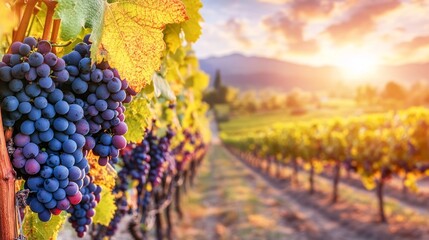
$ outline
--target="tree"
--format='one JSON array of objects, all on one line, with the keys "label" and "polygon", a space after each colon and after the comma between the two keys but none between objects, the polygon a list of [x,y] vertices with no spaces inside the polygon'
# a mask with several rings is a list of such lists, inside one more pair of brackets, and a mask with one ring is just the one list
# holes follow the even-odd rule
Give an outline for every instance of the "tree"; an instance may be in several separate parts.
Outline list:
[{"label": "tree", "polygon": [[394,100],[403,100],[406,96],[406,91],[403,86],[393,81],[389,81],[388,84],[387,82],[382,93],[382,97],[385,99]]},{"label": "tree", "polygon": [[304,104],[303,102],[302,91],[298,89],[293,89],[286,97],[286,105],[287,107],[296,109],[298,108],[302,108]]},{"label": "tree", "polygon": [[216,71],[214,83],[214,89],[218,91],[222,88],[222,83],[220,70],[218,68]]},{"label": "tree", "polygon": [[209,104],[211,108],[212,107],[217,104],[228,104],[232,102],[236,99],[237,95],[237,89],[227,86],[224,86],[222,83],[220,70],[217,70],[216,73],[214,83],[214,89],[213,89],[209,91],[204,94],[204,98],[203,100]]},{"label": "tree", "polygon": [[356,91],[356,97],[355,95],[356,102],[360,103],[373,104],[375,101],[377,97],[377,92],[376,88],[370,85],[361,85],[363,86],[359,86]]}]

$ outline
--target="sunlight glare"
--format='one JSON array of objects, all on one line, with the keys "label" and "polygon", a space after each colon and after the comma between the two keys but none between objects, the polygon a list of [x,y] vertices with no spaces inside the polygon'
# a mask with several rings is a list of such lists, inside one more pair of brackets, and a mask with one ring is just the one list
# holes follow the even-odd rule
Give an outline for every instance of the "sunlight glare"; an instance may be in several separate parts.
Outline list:
[{"label": "sunlight glare", "polygon": [[336,66],[339,67],[346,77],[351,78],[358,78],[366,76],[372,73],[376,70],[378,63],[376,55],[364,52],[356,51],[349,51],[339,55],[337,60]]}]

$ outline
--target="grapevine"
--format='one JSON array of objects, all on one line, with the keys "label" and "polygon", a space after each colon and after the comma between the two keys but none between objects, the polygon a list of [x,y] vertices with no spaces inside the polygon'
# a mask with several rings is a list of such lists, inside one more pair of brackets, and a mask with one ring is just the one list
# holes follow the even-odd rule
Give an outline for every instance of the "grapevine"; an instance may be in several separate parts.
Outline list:
[{"label": "grapevine", "polygon": [[310,194],[315,191],[314,176],[316,169],[316,164],[321,165],[318,171],[333,167],[333,180],[332,203],[338,202],[338,184],[340,180],[341,168],[348,172],[353,171],[359,174],[364,185],[369,189],[376,189],[376,195],[379,202],[379,217],[382,222],[386,222],[387,218],[384,210],[383,191],[385,183],[395,174],[405,174],[404,177],[413,176],[414,182],[420,176],[424,176],[426,171],[428,155],[427,147],[428,143],[428,124],[426,119],[429,115],[429,110],[422,108],[412,108],[395,113],[377,114],[352,118],[347,120],[329,120],[325,122],[315,122],[280,126],[276,128],[268,129],[262,133],[245,136],[223,136],[225,143],[237,154],[246,159],[253,165],[259,168],[269,169],[265,172],[271,175],[271,158],[282,164],[287,164],[293,168],[292,181],[296,180],[299,167],[305,168],[309,164],[310,179],[309,177]]},{"label": "grapevine", "polygon": [[[202,6],[197,2],[192,5],[175,0],[151,1],[135,1],[130,5],[120,0],[112,4],[106,1],[91,1],[87,2],[31,0],[8,5],[10,11],[18,18],[16,23],[10,24],[2,37],[9,40],[2,45],[3,49],[0,65],[0,94],[2,121],[0,128],[5,127],[2,144],[2,177],[7,176],[5,184],[0,186],[0,190],[6,190],[6,198],[0,202],[1,239],[14,239],[18,234],[20,238],[41,239],[55,238],[67,212],[69,221],[80,238],[92,229],[91,236],[111,236],[122,215],[129,212],[142,219],[156,210],[151,209],[153,202],[157,207],[162,201],[166,207],[169,203],[160,192],[170,188],[169,196],[173,195],[173,179],[178,179],[176,163],[182,152],[172,153],[177,142],[174,131],[186,128],[197,132],[205,125],[197,123],[207,108],[193,109],[186,113],[194,116],[191,121],[177,121],[183,109],[172,110],[175,119],[165,118],[159,110],[176,104],[175,94],[185,94],[177,103],[197,99],[195,104],[202,108],[201,99],[190,96],[197,93],[182,84],[177,85],[174,93],[169,87],[178,83],[164,72],[159,72],[160,58],[165,69],[172,71],[176,66],[166,66],[167,56],[183,50],[185,38],[179,37],[173,50],[169,41],[167,50],[162,35],[171,36],[181,32],[162,32],[168,24],[178,26],[188,18],[186,10],[193,11],[192,15],[199,16],[198,9]],[[143,14],[153,17],[152,11],[157,11],[154,5],[159,5],[162,14],[151,25],[139,23],[139,18],[129,18],[123,28],[111,27],[118,22],[111,13],[117,11],[125,15],[133,15],[136,8]],[[24,183],[15,189],[28,193],[19,206],[20,232],[15,231],[15,208],[10,207],[13,200],[15,175]],[[129,184],[131,179],[137,180],[138,209],[129,208]],[[156,136],[155,125],[150,128],[147,119],[157,118],[160,125],[170,125],[165,136]],[[143,37],[145,43],[141,45],[136,42],[126,43],[126,55],[121,54],[124,33],[128,36]],[[117,173],[119,177],[116,187],[110,181],[102,182]],[[155,79],[152,85],[150,77],[153,73],[161,77],[162,85]],[[135,139],[133,134],[144,136],[144,140],[137,144]],[[46,232],[34,233],[32,229],[42,228],[49,226]],[[144,54],[130,53],[130,49],[143,49]],[[95,210],[100,206],[109,208],[107,212]],[[194,25],[198,27],[200,19],[192,19]],[[194,36],[185,40],[194,42],[199,38]],[[152,94],[155,90],[170,95],[166,95]],[[206,149],[197,149],[201,157]],[[128,107],[131,111],[130,115],[125,111]],[[34,19],[45,19],[44,23]],[[112,190],[116,195],[113,201]],[[142,226],[147,223],[141,220]]]}]

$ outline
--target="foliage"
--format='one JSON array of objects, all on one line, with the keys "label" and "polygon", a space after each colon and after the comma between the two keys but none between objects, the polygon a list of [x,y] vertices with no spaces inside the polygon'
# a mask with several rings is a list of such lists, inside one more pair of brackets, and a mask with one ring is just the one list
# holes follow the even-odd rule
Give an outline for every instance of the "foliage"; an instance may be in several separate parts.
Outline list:
[{"label": "foliage", "polygon": [[95,208],[96,214],[93,220],[94,224],[100,224],[106,226],[108,226],[110,222],[113,217],[117,207],[115,204],[115,197],[109,188],[103,188],[101,195],[101,200]]},{"label": "foliage", "polygon": [[[253,132],[246,132],[246,134],[222,135],[224,141],[228,144],[246,152],[253,152],[262,158],[281,155],[281,159],[287,162],[298,157],[302,158],[305,164],[308,160],[316,159],[326,165],[330,164],[332,159],[343,162],[346,169],[357,171],[362,177],[362,181],[368,188],[372,188],[375,180],[385,180],[394,174],[409,177],[409,181],[425,174],[425,170],[428,165],[429,153],[427,149],[429,142],[428,120],[429,110],[422,108],[412,108],[400,112],[368,115],[346,119],[329,119],[298,124],[292,123],[274,126],[263,131]],[[413,186],[413,182],[407,182],[408,185]]]},{"label": "foliage", "polygon": [[100,32],[103,25],[104,14],[107,2],[100,0],[89,1],[73,0],[58,0],[58,7],[56,13],[57,18],[61,19],[62,23],[61,28],[61,36],[60,36],[62,40],[71,40],[77,37],[84,28],[92,28],[92,38],[94,42],[95,46],[100,42]]},{"label": "foliage", "polygon": [[406,95],[405,89],[399,84],[393,81],[389,81],[385,86],[381,95],[384,98],[394,100],[398,100],[398,101],[402,100],[406,97],[405,93]]},{"label": "foliage", "polygon": [[51,217],[53,218],[48,222],[42,222],[38,217],[37,213],[32,212],[31,210],[27,209],[25,215],[25,220],[23,225],[23,229],[25,236],[31,236],[31,239],[38,240],[52,240],[57,239],[58,233],[62,226],[65,222],[67,218],[66,212],[59,215]]},{"label": "foliage", "polygon": [[[187,17],[182,1],[176,0],[152,0],[148,1],[134,0],[132,1],[118,1],[107,6],[104,18],[104,23],[101,35],[101,47],[108,50],[108,59],[129,82],[134,89],[139,92],[146,84],[150,82],[154,70],[158,70],[160,63],[160,58],[165,46],[163,42],[163,30],[166,24],[183,22]],[[93,49],[96,50],[97,44],[94,44]],[[96,59],[100,60],[100,56]]]},{"label": "foliage", "polygon": [[[130,141],[137,142],[141,140],[145,129],[152,118],[158,118],[162,129],[168,125],[172,125],[177,129],[189,129],[189,131],[202,133],[206,142],[209,137],[208,120],[205,115],[208,108],[202,101],[202,93],[209,83],[209,76],[199,69],[198,60],[189,44],[197,41],[201,33],[201,15],[199,11],[202,6],[201,0],[164,0],[160,1],[150,0],[113,1],[101,0],[90,1],[76,0],[59,0],[53,17],[61,20],[60,41],[51,38],[52,42],[65,46],[55,48],[59,56],[68,53],[72,50],[70,46],[82,40],[87,33],[91,33],[91,58],[94,63],[107,59],[139,94],[127,107],[126,120],[129,130],[125,136]],[[114,187],[116,172],[112,167],[101,168],[92,156],[87,156],[92,168],[90,172],[95,184],[103,187],[101,200],[97,207],[94,222],[107,225],[112,218],[115,208],[114,197],[111,192]],[[56,216],[48,223],[39,222],[36,214],[27,212],[24,228],[28,239],[56,239],[57,234],[65,219],[65,215]],[[39,20],[47,16],[46,4],[38,4],[38,11],[32,11],[32,21],[25,31],[40,39],[47,24]],[[12,29],[17,27],[14,20],[0,25],[3,53],[7,48],[12,35]],[[2,1],[0,7],[0,15],[9,17],[13,20],[15,15]],[[180,139],[173,146],[180,146]],[[183,140],[183,136],[179,134],[178,138]]]},{"label": "foliage", "polygon": [[217,69],[214,82],[214,88],[211,90],[205,93],[204,97],[204,101],[208,103],[212,109],[216,104],[227,104],[232,105],[232,103],[236,100],[237,96],[237,92],[234,88],[226,86],[225,87],[222,83],[221,73],[219,69],[218,71]]}]

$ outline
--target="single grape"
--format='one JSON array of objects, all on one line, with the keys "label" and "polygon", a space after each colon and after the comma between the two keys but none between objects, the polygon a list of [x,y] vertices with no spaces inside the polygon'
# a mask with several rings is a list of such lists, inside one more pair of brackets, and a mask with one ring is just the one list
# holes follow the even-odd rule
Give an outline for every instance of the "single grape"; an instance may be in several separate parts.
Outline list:
[{"label": "single grape", "polygon": [[28,58],[28,63],[33,67],[38,67],[43,64],[44,60],[44,59],[43,55],[38,52],[34,52],[30,54]]},{"label": "single grape", "polygon": [[26,44],[22,44],[19,48],[19,52],[22,56],[26,56],[31,52],[31,48],[30,46]]},{"label": "single grape", "polygon": [[0,68],[0,80],[4,82],[8,82],[12,80],[13,78],[11,72],[12,71],[11,67],[7,66],[4,66]]},{"label": "single grape", "polygon": [[34,159],[29,159],[25,164],[25,169],[26,173],[30,175],[34,175],[38,173],[40,170],[40,164]]},{"label": "single grape", "polygon": [[28,45],[32,48],[34,48],[37,44],[37,40],[33,37],[26,37],[23,42],[24,43]]},{"label": "single grape", "polygon": [[18,54],[19,52],[19,50],[22,44],[23,43],[18,41],[13,43],[12,43],[10,47],[11,53],[14,54]]},{"label": "single grape", "polygon": [[14,96],[9,96],[5,98],[4,98],[2,102],[2,109],[3,109],[10,112],[15,111],[18,109],[19,103],[18,99]]},{"label": "single grape", "polygon": [[[54,178],[49,178],[51,179],[46,179],[44,182],[44,189],[49,192],[54,193],[57,189],[58,191],[59,185],[59,184],[58,180]],[[56,207],[55,206],[55,205],[51,207],[52,208]]]},{"label": "single grape", "polygon": [[64,166],[60,165],[59,165],[54,168],[54,172],[53,173],[55,178],[57,178],[59,180],[63,180],[67,178],[69,174],[68,168]]},{"label": "single grape", "polygon": [[32,135],[30,134],[34,133],[35,129],[34,122],[30,120],[26,120],[21,124],[20,129],[21,133],[25,134],[26,135]]},{"label": "single grape", "polygon": [[40,77],[48,77],[50,74],[51,70],[49,66],[49,65],[42,63],[44,64],[42,64],[36,68],[37,75]]},{"label": "single grape", "polygon": [[48,53],[44,56],[44,62],[51,67],[53,67],[57,64],[58,60],[57,56],[54,53],[50,52]]},{"label": "single grape", "polygon": [[34,198],[31,200],[29,205],[31,210],[36,213],[40,213],[44,211],[45,209],[44,205],[36,198]]},{"label": "single grape", "polygon": [[23,85],[22,81],[17,79],[14,79],[10,81],[8,85],[9,89],[14,92],[18,92],[22,90],[23,89]]},{"label": "single grape", "polygon": [[51,43],[45,40],[42,40],[38,42],[36,48],[37,46],[37,51],[44,55],[47,54],[52,51],[52,47]]}]

